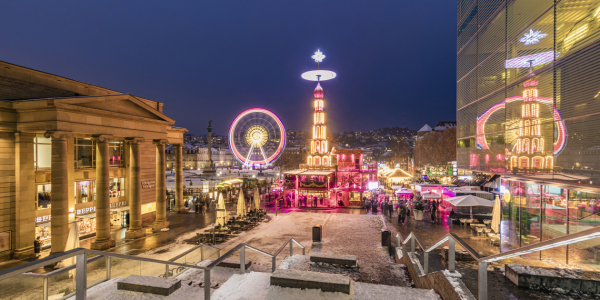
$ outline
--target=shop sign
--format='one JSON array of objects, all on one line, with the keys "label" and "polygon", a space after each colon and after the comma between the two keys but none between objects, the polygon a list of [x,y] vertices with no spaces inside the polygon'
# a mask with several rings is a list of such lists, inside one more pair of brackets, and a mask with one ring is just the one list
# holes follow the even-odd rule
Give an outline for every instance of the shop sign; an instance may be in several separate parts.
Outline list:
[{"label": "shop sign", "polygon": [[90,207],[89,207],[76,210],[76,215],[80,215],[85,214],[96,212],[96,207],[94,206]]},{"label": "shop sign", "polygon": [[115,202],[110,204],[110,207],[111,209],[121,207],[126,206],[126,201],[118,201],[120,202]]},{"label": "shop sign", "polygon": [[44,215],[46,216],[36,217],[36,223],[42,223],[51,221],[51,215]]},{"label": "shop sign", "polygon": [[153,188],[155,185],[155,181],[153,180],[151,181],[143,181],[141,182],[142,188],[146,189],[149,188]]}]

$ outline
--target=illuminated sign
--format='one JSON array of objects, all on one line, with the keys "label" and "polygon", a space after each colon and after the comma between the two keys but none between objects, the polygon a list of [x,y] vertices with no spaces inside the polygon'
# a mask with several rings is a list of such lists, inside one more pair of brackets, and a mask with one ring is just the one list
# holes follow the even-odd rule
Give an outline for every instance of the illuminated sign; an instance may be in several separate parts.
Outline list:
[{"label": "illuminated sign", "polygon": [[36,217],[35,219],[36,221],[34,222],[38,223],[42,223],[51,221],[51,215],[44,215],[46,216]]},{"label": "illuminated sign", "polygon": [[94,206],[90,207],[89,207],[81,209],[76,210],[76,215],[88,214],[91,213],[96,212],[96,207]]},{"label": "illuminated sign", "polygon": [[155,181],[153,180],[151,181],[142,181],[141,184],[143,189],[152,188],[156,187],[155,186]]}]

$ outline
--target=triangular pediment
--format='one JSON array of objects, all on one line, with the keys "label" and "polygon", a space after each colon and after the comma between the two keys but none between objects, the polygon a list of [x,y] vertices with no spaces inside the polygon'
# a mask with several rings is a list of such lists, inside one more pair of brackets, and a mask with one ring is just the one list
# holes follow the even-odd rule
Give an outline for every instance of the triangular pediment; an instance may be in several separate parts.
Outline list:
[{"label": "triangular pediment", "polygon": [[94,112],[99,113],[105,112],[134,117],[138,117],[152,120],[165,121],[171,123],[175,122],[162,113],[135,97],[130,95],[111,95],[109,96],[86,97],[78,98],[72,98],[68,100],[60,102],[73,106],[92,109]]}]

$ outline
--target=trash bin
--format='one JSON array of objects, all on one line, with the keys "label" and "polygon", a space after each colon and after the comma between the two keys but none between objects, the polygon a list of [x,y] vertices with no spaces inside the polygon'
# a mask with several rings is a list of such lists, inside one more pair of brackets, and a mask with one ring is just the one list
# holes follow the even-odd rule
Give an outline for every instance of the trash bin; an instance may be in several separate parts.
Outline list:
[{"label": "trash bin", "polygon": [[382,229],[382,233],[381,237],[382,241],[382,246],[385,247],[385,246],[390,247],[391,245],[391,232],[387,229],[383,228],[385,229]]},{"label": "trash bin", "polygon": [[322,240],[322,225],[318,224],[317,224],[313,226],[312,232],[312,236],[313,242],[321,242]]}]

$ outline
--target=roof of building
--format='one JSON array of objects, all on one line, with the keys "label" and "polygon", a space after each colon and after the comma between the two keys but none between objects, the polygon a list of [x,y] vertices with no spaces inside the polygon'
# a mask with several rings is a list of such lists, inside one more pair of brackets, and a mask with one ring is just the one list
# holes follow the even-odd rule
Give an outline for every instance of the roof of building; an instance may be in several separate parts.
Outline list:
[{"label": "roof of building", "polygon": [[432,130],[432,128],[427,124],[426,124],[417,132],[428,132]]}]

